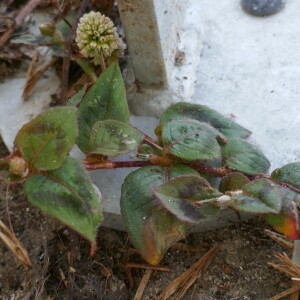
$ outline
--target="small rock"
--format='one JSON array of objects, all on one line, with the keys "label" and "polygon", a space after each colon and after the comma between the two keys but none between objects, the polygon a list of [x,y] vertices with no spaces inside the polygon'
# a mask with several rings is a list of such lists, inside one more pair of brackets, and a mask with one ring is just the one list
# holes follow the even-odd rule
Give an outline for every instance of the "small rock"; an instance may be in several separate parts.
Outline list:
[{"label": "small rock", "polygon": [[283,9],[285,5],[286,1],[287,0],[241,0],[241,5],[244,10],[248,13],[255,16],[263,17],[272,15],[277,13]]}]

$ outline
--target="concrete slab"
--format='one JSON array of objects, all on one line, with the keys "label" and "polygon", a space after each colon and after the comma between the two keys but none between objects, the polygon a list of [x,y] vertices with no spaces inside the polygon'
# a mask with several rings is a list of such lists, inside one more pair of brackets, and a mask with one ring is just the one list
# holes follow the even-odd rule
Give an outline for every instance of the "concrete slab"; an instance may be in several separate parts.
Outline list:
[{"label": "concrete slab", "polygon": [[300,23],[299,14],[300,2],[296,0],[288,0],[285,8],[277,14],[266,18],[253,17],[247,14],[241,9],[239,1],[233,0],[201,0],[202,9],[198,17],[202,24],[204,32],[203,43],[203,49],[198,70],[197,82],[194,95],[191,99],[185,99],[194,103],[205,104],[219,111],[228,116],[233,116],[235,120],[249,129],[253,132],[253,138],[262,149],[271,162],[271,168],[275,168],[290,162],[300,161],[300,103],[299,99],[300,91],[299,85],[300,79],[300,44],[298,43]]}]

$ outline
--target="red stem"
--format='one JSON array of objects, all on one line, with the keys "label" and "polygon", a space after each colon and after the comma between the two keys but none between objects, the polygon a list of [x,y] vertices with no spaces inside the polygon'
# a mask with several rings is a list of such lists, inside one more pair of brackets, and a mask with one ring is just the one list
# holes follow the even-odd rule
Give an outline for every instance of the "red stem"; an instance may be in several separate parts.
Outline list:
[{"label": "red stem", "polygon": [[289,189],[295,192],[300,194],[300,189],[297,188],[289,184],[283,182],[279,182],[274,180],[272,180],[274,183],[278,185]]},{"label": "red stem", "polygon": [[84,165],[87,170],[110,169],[123,168],[134,168],[147,166],[149,165],[153,165],[148,161],[105,161],[103,162],[98,162],[94,163],[84,162]]},{"label": "red stem", "polygon": [[222,177],[228,174],[233,172],[232,170],[225,168],[216,168],[212,167],[199,163],[186,163],[184,164],[196,170],[201,173],[205,173],[215,177]]}]

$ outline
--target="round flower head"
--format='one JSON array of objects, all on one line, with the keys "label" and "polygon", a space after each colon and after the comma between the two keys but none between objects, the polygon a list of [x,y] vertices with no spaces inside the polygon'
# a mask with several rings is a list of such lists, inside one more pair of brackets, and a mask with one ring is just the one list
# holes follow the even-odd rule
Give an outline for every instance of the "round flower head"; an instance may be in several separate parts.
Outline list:
[{"label": "round flower head", "polygon": [[93,59],[94,64],[99,65],[102,59],[113,55],[116,56],[122,56],[125,45],[119,37],[116,28],[110,18],[107,17],[98,12],[91,12],[84,15],[80,20],[77,28],[75,40],[79,48],[80,52],[84,57]]}]

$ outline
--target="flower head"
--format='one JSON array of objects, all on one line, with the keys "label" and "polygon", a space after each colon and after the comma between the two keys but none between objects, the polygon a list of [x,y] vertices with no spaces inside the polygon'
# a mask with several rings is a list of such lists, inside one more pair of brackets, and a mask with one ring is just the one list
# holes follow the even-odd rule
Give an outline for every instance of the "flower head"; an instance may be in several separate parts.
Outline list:
[{"label": "flower head", "polygon": [[80,52],[84,57],[93,59],[94,64],[98,65],[101,64],[101,59],[109,57],[113,55],[120,56],[123,54],[123,51],[126,47],[119,36],[118,36],[116,28],[110,18],[107,17],[98,12],[93,12],[85,14],[80,20],[77,28],[75,40],[79,48]]}]

